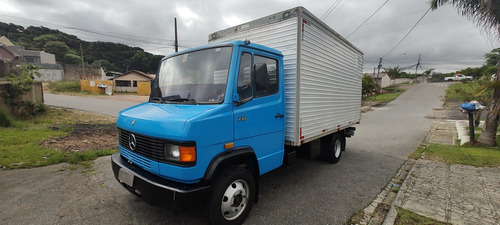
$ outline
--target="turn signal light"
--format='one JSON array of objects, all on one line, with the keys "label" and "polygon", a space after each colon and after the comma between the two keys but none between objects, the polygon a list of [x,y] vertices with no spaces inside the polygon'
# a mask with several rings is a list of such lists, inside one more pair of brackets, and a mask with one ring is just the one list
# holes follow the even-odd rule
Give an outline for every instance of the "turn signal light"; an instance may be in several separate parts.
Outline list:
[{"label": "turn signal light", "polygon": [[196,160],[196,147],[194,146],[179,146],[180,156],[180,162],[195,162]]}]

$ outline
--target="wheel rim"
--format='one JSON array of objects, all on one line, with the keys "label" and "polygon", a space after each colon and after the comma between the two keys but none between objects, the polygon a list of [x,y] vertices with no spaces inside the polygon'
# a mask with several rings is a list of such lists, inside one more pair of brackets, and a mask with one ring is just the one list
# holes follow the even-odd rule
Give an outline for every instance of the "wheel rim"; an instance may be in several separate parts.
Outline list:
[{"label": "wheel rim", "polygon": [[335,142],[334,147],[334,154],[335,158],[339,158],[341,153],[341,141],[337,139]]},{"label": "wheel rim", "polygon": [[228,220],[232,220],[240,216],[246,207],[249,200],[248,192],[249,194],[249,188],[247,182],[243,180],[236,180],[229,185],[226,190],[222,198],[221,205],[221,211],[223,216]]}]

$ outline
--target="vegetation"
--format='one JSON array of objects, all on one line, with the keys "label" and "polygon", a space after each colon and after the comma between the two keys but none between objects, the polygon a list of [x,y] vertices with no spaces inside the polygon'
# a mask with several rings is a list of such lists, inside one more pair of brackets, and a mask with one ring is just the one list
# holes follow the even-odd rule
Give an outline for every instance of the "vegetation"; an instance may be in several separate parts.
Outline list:
[{"label": "vegetation", "polygon": [[0,168],[12,169],[19,168],[28,168],[49,165],[64,162],[75,164],[89,165],[89,161],[104,155],[109,155],[117,151],[117,149],[96,149],[88,151],[72,152],[67,152],[44,147],[40,144],[46,140],[51,139],[55,139],[67,136],[72,130],[72,125],[84,122],[87,123],[103,123],[102,118],[94,117],[87,120],[80,115],[68,110],[51,108],[44,114],[31,118],[23,120],[16,120],[11,118],[12,127],[0,127]]},{"label": "vegetation", "polygon": [[56,93],[64,93],[79,92],[81,91],[80,82],[81,81],[56,81],[58,82],[53,82],[49,83],[49,86],[48,86],[51,92]]},{"label": "vegetation", "polygon": [[396,207],[397,211],[398,211],[398,215],[394,223],[396,225],[451,225],[451,223],[442,222],[431,218],[425,217],[405,209],[400,207]]},{"label": "vegetation", "polygon": [[[493,42],[500,40],[500,0],[479,1],[475,0],[432,0],[430,3],[432,9],[436,9],[445,4],[450,4],[457,8],[461,13],[469,19],[472,19],[476,24],[484,29],[484,31],[492,37]],[[498,127],[500,110],[500,56],[496,56],[498,57],[496,65],[497,67],[496,85],[494,85],[491,106],[489,109],[485,123],[485,127],[481,133],[478,141],[482,144],[490,146],[496,146],[497,144],[495,140]],[[494,54],[499,55],[500,51],[492,52],[493,55],[484,55],[487,57],[492,57]],[[491,61],[488,60],[487,63],[493,64],[493,60]]]},{"label": "vegetation", "polygon": [[378,85],[375,84],[375,81],[373,77],[369,76],[366,74],[364,74],[362,80],[362,93],[363,101],[364,101],[368,98],[375,93],[378,88]]},{"label": "vegetation", "polygon": [[363,105],[366,101],[373,101],[377,103],[375,104],[381,104],[390,102],[397,98],[400,95],[405,92],[405,90],[400,88],[397,87],[399,86],[392,86],[381,89],[383,94],[376,95],[376,96],[372,94],[374,94],[376,89],[371,92],[371,94],[365,95],[364,93],[362,101]]},{"label": "vegetation", "polygon": [[404,69],[399,67],[400,66],[398,66],[394,67],[384,68],[385,72],[387,73],[391,80],[397,79],[396,78],[401,76],[401,72],[402,73]]},{"label": "vegetation", "polygon": [[46,109],[46,108],[43,104],[39,105],[33,103],[29,101],[23,100],[23,96],[30,92],[33,86],[35,76],[40,76],[39,71],[37,73],[38,67],[30,64],[24,64],[14,72],[10,74],[3,76],[3,79],[8,82],[4,89],[0,94],[3,98],[4,102],[10,107],[10,111],[14,114],[14,116],[20,117],[33,116],[39,113],[43,113]]},{"label": "vegetation", "polygon": [[88,42],[80,39],[73,35],[67,34],[58,30],[51,29],[44,27],[38,27],[30,26],[26,28],[22,26],[10,23],[10,24],[0,22],[0,36],[8,36],[11,41],[17,45],[21,45],[30,50],[38,50],[48,52],[54,54],[57,62],[65,64],[82,64],[80,46],[83,51],[84,62],[89,65],[99,65],[103,67],[105,71],[127,72],[127,70],[137,70],[149,73],[155,73],[159,62],[163,56],[149,53],[138,47],[131,47],[122,44],[106,42]]},{"label": "vegetation", "polygon": [[[500,152],[498,149],[490,147],[464,146],[446,145],[434,144],[430,144],[427,146],[421,146],[409,157],[417,159],[425,152],[425,158],[433,160],[447,163],[452,164],[460,164],[481,167],[489,166],[490,167],[496,167],[500,166]],[[497,137],[497,142],[499,141]]]}]

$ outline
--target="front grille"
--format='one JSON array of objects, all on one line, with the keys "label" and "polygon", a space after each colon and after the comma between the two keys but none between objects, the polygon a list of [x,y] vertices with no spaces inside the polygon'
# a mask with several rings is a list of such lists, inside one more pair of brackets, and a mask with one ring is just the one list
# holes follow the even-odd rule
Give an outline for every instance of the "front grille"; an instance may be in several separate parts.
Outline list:
[{"label": "front grille", "polygon": [[136,146],[134,150],[131,149],[129,143],[129,138],[132,133],[128,131],[119,128],[118,131],[119,144],[124,148],[130,151],[147,158],[160,162],[165,162],[164,151],[163,146],[166,141],[162,139],[150,137],[134,133],[133,133],[136,139]]}]

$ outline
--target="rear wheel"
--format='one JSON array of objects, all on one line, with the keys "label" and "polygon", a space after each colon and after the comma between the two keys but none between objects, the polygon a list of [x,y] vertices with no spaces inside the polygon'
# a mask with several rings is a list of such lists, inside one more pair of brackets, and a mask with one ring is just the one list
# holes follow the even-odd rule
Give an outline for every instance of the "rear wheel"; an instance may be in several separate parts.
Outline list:
[{"label": "rear wheel", "polygon": [[324,160],[330,163],[337,163],[340,159],[343,150],[344,152],[345,150],[345,138],[343,134],[339,133],[335,133],[332,135],[330,135],[323,138],[321,145],[323,157]]},{"label": "rear wheel", "polygon": [[239,167],[230,167],[223,171],[216,179],[214,183],[208,207],[208,215],[211,224],[241,224],[246,219],[253,205],[256,190],[254,177],[251,172],[247,169]]}]

